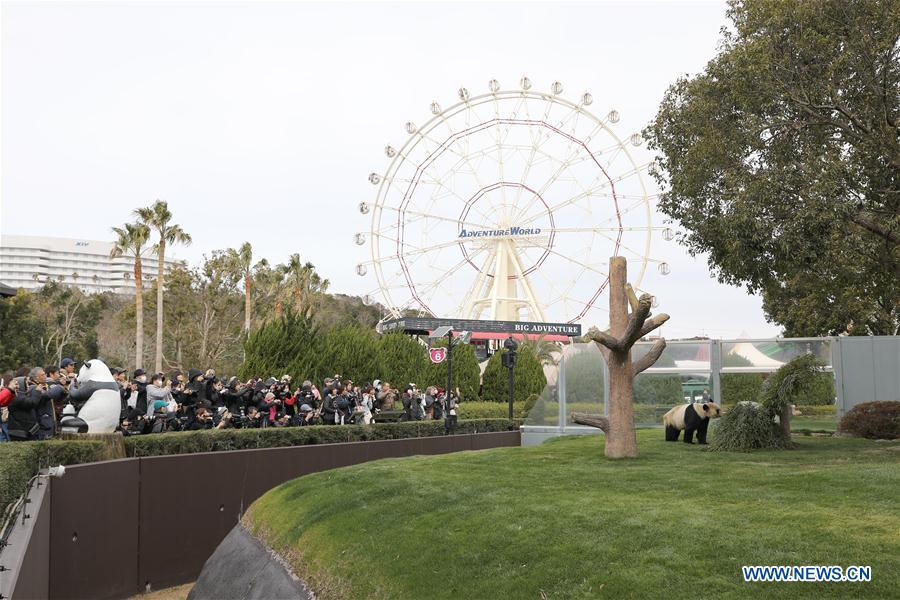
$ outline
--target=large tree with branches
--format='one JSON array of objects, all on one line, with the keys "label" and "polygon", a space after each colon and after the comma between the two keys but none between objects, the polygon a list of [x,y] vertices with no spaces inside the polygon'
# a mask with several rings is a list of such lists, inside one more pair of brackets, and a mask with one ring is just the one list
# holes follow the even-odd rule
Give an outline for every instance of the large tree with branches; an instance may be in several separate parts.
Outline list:
[{"label": "large tree with branches", "polygon": [[659,209],[686,229],[681,240],[693,255],[706,253],[718,279],[762,294],[768,318],[784,326],[787,335],[896,334],[900,325],[900,0],[799,0],[788,2],[765,0],[731,0],[728,15],[734,26],[723,30],[719,52],[697,76],[681,78],[667,90],[656,117],[643,134],[659,155],[651,170],[663,189]]},{"label": "large tree with branches", "polygon": [[626,258],[616,256],[610,259],[609,303],[610,327],[606,332],[592,327],[585,337],[597,343],[608,366],[610,389],[608,417],[576,413],[572,416],[576,422],[601,428],[606,433],[605,455],[610,458],[625,458],[638,456],[634,421],[633,398],[633,387],[634,377],[653,365],[659,358],[667,345],[664,339],[657,340],[646,354],[632,362],[631,350],[635,342],[659,327],[669,319],[667,314],[650,315],[652,297],[644,293],[638,300],[627,280]]}]

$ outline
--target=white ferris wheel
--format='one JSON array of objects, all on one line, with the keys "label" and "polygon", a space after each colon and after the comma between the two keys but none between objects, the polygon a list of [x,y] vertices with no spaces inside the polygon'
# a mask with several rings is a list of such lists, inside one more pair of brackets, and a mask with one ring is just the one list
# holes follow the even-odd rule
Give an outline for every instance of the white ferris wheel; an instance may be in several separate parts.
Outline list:
[{"label": "white ferris wheel", "polygon": [[594,98],[585,91],[575,103],[562,97],[563,85],[555,81],[547,92],[533,90],[531,81],[523,76],[516,90],[502,91],[497,80],[490,80],[487,93],[473,96],[465,87],[458,90],[459,101],[445,110],[437,101],[430,105],[430,117],[422,123],[406,122],[408,140],[398,148],[389,145],[383,150],[390,161],[386,171],[370,173],[369,182],[378,188],[374,202],[359,203],[360,213],[372,215],[370,232],[355,234],[356,245],[370,245],[371,259],[356,265],[360,277],[373,273],[378,286],[363,298],[367,302],[381,301],[393,318],[413,314],[452,318],[555,322],[606,322],[605,307],[599,300],[608,283],[608,258],[619,254],[629,259],[629,278],[638,291],[650,262],[664,275],[669,274],[669,263],[649,257],[653,232],[659,230],[666,241],[675,237],[670,227],[652,227],[652,195],[648,191],[645,166],[634,159],[633,150],[643,142],[638,132],[622,139],[611,127],[621,118],[615,109],[600,119],[588,110]]}]

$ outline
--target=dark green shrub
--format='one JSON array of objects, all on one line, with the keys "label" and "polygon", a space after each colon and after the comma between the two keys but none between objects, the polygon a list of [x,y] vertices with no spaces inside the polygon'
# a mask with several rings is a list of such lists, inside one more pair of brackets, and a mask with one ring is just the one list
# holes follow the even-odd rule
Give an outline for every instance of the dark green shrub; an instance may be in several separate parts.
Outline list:
[{"label": "dark green shrub", "polygon": [[744,401],[759,402],[761,398],[764,383],[763,376],[757,373],[726,373],[721,375],[720,379],[721,385],[721,404],[730,406]]},{"label": "dark green shrub", "polygon": [[421,389],[428,377],[428,369],[430,361],[426,354],[427,350],[415,337],[411,337],[402,332],[390,332],[381,337],[379,348],[382,367],[382,373],[373,376],[390,383],[394,388],[402,390],[410,383],[416,383]]},{"label": "dark green shrub", "polygon": [[834,406],[836,397],[834,375],[828,372],[822,372],[817,374],[810,382],[809,386],[797,399],[797,403],[809,406],[815,405]]},{"label": "dark green shrub", "polygon": [[[523,401],[532,394],[540,394],[543,390],[547,383],[542,364],[528,346],[523,346],[519,349],[517,362],[514,368],[514,401]],[[503,352],[495,352],[489,361],[484,373],[482,400],[490,402],[508,402],[508,369],[502,366],[502,356]]]},{"label": "dark green shrub", "polygon": [[[452,368],[453,386],[460,388],[461,397],[463,402],[478,401],[481,378],[481,370],[476,356],[474,347],[468,344],[460,344],[454,346],[452,358]],[[424,385],[433,385],[443,388],[447,388],[447,361],[436,364],[427,359],[427,367]],[[435,342],[432,347],[446,347],[446,339]]]},{"label": "dark green shrub", "polygon": [[299,316],[288,308],[282,317],[268,322],[250,334],[249,338],[244,342],[245,359],[239,370],[239,377],[244,380],[253,377],[281,376],[288,373],[297,382],[307,379],[319,380],[326,375],[321,372],[322,356],[322,336],[309,317]]},{"label": "dark green shrub", "polygon": [[6,510],[7,506],[16,500],[22,494],[29,479],[37,473],[39,469],[59,465],[69,465],[94,462],[103,451],[104,443],[99,441],[54,441],[0,443],[0,516]]},{"label": "dark green shrub", "polygon": [[[328,369],[329,373],[319,373],[324,376],[328,375],[339,374],[344,378],[349,378],[359,385],[377,378],[382,371],[382,365],[380,349],[380,340],[374,330],[357,325],[346,325],[326,330],[319,342],[321,352],[319,363],[323,370]],[[311,378],[307,376],[295,381]]]},{"label": "dark green shrub", "polygon": [[670,408],[675,405],[684,403],[684,395],[681,385],[681,377],[677,375],[641,373],[634,379],[633,388],[633,396],[635,405],[645,404],[654,405],[666,405]]},{"label": "dark green shrub", "polygon": [[[643,373],[638,375],[633,381],[633,396],[635,405],[644,404],[673,406],[684,402],[684,395],[681,385],[681,376],[677,375]],[[658,367],[676,367],[675,362],[672,357],[664,353],[653,366]]]},{"label": "dark green shrub", "polygon": [[900,439],[900,401],[877,401],[858,404],[845,414],[840,423],[838,431],[871,439]]},{"label": "dark green shrub", "polygon": [[748,452],[757,449],[776,449],[787,448],[791,446],[790,438],[784,435],[780,427],[775,424],[767,409],[760,404],[751,402],[742,402],[727,409],[715,427],[710,446],[712,450]]},{"label": "dark green shrub", "polygon": [[[721,406],[732,405],[745,401],[759,402],[762,394],[764,379],[762,374],[756,373],[726,373],[721,375],[720,381],[721,385],[721,397],[718,401]],[[752,362],[741,355],[730,353],[723,357],[722,367],[747,367],[752,366]]]}]

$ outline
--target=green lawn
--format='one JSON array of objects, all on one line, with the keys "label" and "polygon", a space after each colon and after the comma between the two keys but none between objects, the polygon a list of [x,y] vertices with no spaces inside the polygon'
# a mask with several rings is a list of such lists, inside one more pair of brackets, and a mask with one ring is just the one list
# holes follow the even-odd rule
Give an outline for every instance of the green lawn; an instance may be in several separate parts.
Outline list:
[{"label": "green lawn", "polygon": [[800,416],[791,418],[791,427],[792,431],[810,430],[813,431],[835,431],[837,427],[837,420],[835,417],[823,416]]},{"label": "green lawn", "polygon": [[[627,461],[609,461],[602,457],[602,439],[596,436],[563,438],[539,446],[380,461],[303,477],[271,490],[251,507],[246,522],[289,560],[322,598],[544,598],[565,597],[650,598],[900,598],[900,444],[843,438],[797,438],[799,450],[745,454],[705,452],[700,446],[664,442],[662,429],[638,431],[640,458]],[[742,583],[741,565],[871,565],[873,581],[869,583]]]}]

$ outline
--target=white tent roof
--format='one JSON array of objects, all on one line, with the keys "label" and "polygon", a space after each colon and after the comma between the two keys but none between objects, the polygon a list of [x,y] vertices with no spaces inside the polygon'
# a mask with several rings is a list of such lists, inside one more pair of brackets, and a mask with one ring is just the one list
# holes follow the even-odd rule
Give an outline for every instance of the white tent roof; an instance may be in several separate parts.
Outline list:
[{"label": "white tent roof", "polygon": [[752,343],[746,342],[742,342],[735,345],[729,354],[740,356],[751,362],[752,366],[757,367],[770,367],[777,368],[783,366],[783,362],[770,358],[758,350]]}]

